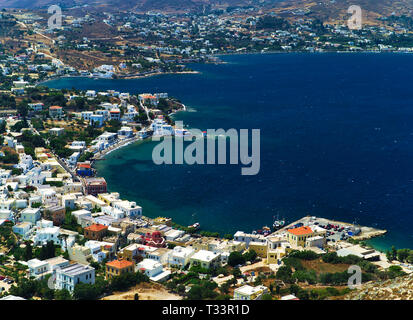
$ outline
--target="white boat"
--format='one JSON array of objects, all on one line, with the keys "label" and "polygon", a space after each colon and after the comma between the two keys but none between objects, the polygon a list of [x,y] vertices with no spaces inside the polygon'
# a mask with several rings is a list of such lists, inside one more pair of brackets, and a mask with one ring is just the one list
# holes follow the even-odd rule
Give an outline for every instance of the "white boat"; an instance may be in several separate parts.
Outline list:
[{"label": "white boat", "polygon": [[273,225],[273,229],[277,230],[283,227],[284,227],[285,223],[285,220],[283,219],[280,220],[277,214],[277,218],[278,219],[274,220]]},{"label": "white boat", "polygon": [[197,222],[198,223],[194,223],[193,225],[188,226],[188,228],[200,229],[198,228],[200,228],[200,224]]},{"label": "white boat", "polygon": [[191,134],[188,130],[184,129],[176,129],[174,130],[175,132],[175,136],[182,137],[187,136],[191,136]]}]

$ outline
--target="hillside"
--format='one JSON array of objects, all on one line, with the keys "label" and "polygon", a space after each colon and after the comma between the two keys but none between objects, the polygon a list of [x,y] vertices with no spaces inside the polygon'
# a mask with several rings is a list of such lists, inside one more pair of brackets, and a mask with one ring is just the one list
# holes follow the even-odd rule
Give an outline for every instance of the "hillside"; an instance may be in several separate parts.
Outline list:
[{"label": "hillside", "polygon": [[91,6],[98,5],[103,5],[110,9],[111,7],[117,9],[142,9],[146,10],[193,9],[197,7],[201,7],[208,4],[215,5],[231,6],[236,5],[246,5],[252,2],[251,1],[245,0],[127,0],[123,1],[107,0],[57,0],[59,1],[51,0],[0,0],[0,7],[13,8],[20,8],[33,9],[44,8],[53,4],[57,4],[65,8],[70,8],[70,7],[87,5]]},{"label": "hillside", "polygon": [[[332,23],[348,19],[347,8],[355,3],[349,0],[264,0],[260,1],[244,0],[126,0],[122,1],[112,0],[7,0],[0,0],[0,8],[44,9],[51,5],[57,4],[64,8],[68,8],[81,7],[87,5],[87,10],[122,11],[131,11],[144,12],[149,11],[172,12],[179,12],[200,11],[206,9],[223,9],[236,6],[253,6],[267,12],[272,11],[283,16],[299,18],[303,15],[314,17],[326,22]],[[392,14],[411,16],[413,9],[413,0],[360,0],[356,3],[362,8],[364,20],[367,23],[375,21],[382,16],[388,16]]]},{"label": "hillside", "polygon": [[339,298],[339,299],[350,300],[413,300],[413,274],[410,275],[393,279],[377,282],[369,283],[363,286],[362,290],[355,290],[345,296]]}]

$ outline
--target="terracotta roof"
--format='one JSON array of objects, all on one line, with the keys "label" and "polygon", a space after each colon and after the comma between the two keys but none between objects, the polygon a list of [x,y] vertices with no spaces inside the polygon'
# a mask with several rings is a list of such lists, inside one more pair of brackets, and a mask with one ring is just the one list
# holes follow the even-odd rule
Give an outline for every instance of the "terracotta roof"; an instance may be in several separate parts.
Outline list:
[{"label": "terracotta roof", "polygon": [[108,266],[113,267],[118,269],[122,269],[128,267],[133,266],[133,263],[129,261],[125,260],[114,260],[105,264]]},{"label": "terracotta roof", "polygon": [[91,168],[91,165],[86,163],[81,163],[77,165],[79,166],[77,167],[82,168]]},{"label": "terracotta roof", "polygon": [[292,229],[286,230],[289,232],[293,234],[299,236],[297,235],[302,235],[309,234],[313,233],[312,229],[310,227],[306,226],[301,226],[303,227],[294,228],[296,229]]},{"label": "terracotta roof", "polygon": [[51,110],[56,109],[62,109],[62,107],[58,106],[51,106],[50,109],[53,109]]},{"label": "terracotta roof", "polygon": [[108,227],[104,225],[100,224],[94,224],[90,226],[85,228],[85,230],[97,232],[107,229],[108,229]]}]

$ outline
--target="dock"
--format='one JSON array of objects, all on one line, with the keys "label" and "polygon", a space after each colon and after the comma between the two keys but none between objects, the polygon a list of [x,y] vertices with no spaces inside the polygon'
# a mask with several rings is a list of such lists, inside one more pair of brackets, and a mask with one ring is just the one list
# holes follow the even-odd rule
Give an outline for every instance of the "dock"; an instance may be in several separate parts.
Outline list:
[{"label": "dock", "polygon": [[351,236],[352,239],[359,240],[365,240],[381,236],[387,233],[387,230],[364,226],[356,225],[347,222],[337,221],[329,219],[312,216],[307,216],[293,222],[278,230],[272,233],[270,236],[275,236],[281,234],[287,230],[292,228],[296,225],[301,223],[305,226],[314,224],[316,222],[320,225],[338,225],[342,227],[347,227],[360,229],[360,233],[356,235]]}]

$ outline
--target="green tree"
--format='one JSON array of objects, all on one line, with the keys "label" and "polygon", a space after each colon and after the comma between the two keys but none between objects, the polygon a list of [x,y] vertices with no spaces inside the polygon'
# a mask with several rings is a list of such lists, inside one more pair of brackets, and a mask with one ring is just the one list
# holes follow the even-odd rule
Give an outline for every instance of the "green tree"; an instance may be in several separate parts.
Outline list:
[{"label": "green tree", "polygon": [[276,278],[281,280],[286,283],[288,283],[292,282],[292,272],[291,267],[287,266],[282,266],[277,270],[276,274]]},{"label": "green tree", "polygon": [[26,242],[26,244],[24,245],[26,245],[25,249],[24,258],[25,261],[31,260],[33,256],[32,247],[31,243],[30,242]]},{"label": "green tree", "polygon": [[263,300],[273,300],[272,296],[270,295],[272,294],[263,294],[261,298]]},{"label": "green tree", "polygon": [[72,297],[69,291],[65,289],[61,290],[55,290],[54,294],[54,298],[57,300],[71,300],[72,298]]},{"label": "green tree", "polygon": [[248,250],[245,254],[244,252],[243,256],[246,261],[254,262],[257,257],[257,253],[253,250],[252,249]]},{"label": "green tree", "polygon": [[73,296],[76,300],[96,300],[100,297],[100,293],[99,291],[95,285],[83,283],[78,283],[80,284],[76,284],[74,289]]},{"label": "green tree", "polygon": [[228,258],[228,264],[233,267],[234,267],[237,265],[241,265],[245,263],[245,257],[239,252],[233,251],[235,252],[231,252]]}]

